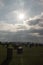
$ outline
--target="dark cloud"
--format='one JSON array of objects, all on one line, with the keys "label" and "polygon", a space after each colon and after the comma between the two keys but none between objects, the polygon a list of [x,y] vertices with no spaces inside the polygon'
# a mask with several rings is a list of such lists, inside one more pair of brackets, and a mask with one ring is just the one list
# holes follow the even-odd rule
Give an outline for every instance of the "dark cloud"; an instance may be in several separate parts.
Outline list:
[{"label": "dark cloud", "polygon": [[29,21],[26,21],[27,24],[31,26],[34,26],[30,28],[30,33],[39,33],[40,37],[42,35],[43,37],[43,12],[42,14],[33,18]]},{"label": "dark cloud", "polygon": [[37,23],[40,27],[42,25],[43,27],[43,12],[41,15],[37,16],[36,16],[33,18],[30,19],[32,20],[26,21],[27,24],[32,25],[37,25]]},{"label": "dark cloud", "polygon": [[27,42],[28,41],[32,42],[36,42],[40,43],[38,42],[43,43],[42,40],[43,42],[43,37],[39,37],[30,35],[29,31],[25,30],[26,31],[18,31],[17,33],[11,32],[7,32],[1,31],[0,35],[1,33],[0,37],[1,36],[0,40],[3,41],[14,41],[19,42],[17,41],[22,42]]},{"label": "dark cloud", "polygon": [[40,19],[34,19],[36,20],[31,20],[26,23],[30,25],[35,25],[39,23]]},{"label": "dark cloud", "polygon": [[40,37],[42,35],[43,37],[43,29],[31,29],[31,33],[39,33]]}]

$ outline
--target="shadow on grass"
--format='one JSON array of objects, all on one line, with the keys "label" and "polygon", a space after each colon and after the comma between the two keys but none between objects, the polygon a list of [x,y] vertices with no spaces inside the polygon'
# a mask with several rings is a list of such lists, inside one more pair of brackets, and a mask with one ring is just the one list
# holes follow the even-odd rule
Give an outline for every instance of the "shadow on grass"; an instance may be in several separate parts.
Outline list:
[{"label": "shadow on grass", "polygon": [[12,53],[13,50],[9,48],[7,48],[7,58],[3,61],[1,65],[9,65],[10,61],[11,63],[12,57],[13,51]]},{"label": "shadow on grass", "polygon": [[10,63],[12,59],[7,59],[0,65],[9,65],[9,63]]}]

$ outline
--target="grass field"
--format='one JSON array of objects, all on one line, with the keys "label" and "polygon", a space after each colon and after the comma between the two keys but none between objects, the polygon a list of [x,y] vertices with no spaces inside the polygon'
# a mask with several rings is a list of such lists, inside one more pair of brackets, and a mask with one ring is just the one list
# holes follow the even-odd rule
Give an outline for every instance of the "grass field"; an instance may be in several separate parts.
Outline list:
[{"label": "grass field", "polygon": [[[18,55],[17,52],[18,51],[13,48],[13,55],[12,59],[9,64],[10,65],[43,65],[43,46],[38,46],[36,47],[34,46],[30,48],[29,46],[27,47],[23,46],[23,54],[22,55]],[[5,46],[0,45],[0,65],[1,65],[4,60],[6,59],[7,53],[7,48],[3,47]]]}]

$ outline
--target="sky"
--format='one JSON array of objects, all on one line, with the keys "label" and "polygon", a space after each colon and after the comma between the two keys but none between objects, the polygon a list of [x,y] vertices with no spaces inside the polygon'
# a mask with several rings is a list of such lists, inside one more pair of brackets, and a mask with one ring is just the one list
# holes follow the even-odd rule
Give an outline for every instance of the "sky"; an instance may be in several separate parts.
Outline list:
[{"label": "sky", "polygon": [[[23,42],[34,42],[43,43],[43,0],[0,0],[0,41],[10,41]],[[22,19],[21,16],[19,15],[23,14],[23,15]]]}]

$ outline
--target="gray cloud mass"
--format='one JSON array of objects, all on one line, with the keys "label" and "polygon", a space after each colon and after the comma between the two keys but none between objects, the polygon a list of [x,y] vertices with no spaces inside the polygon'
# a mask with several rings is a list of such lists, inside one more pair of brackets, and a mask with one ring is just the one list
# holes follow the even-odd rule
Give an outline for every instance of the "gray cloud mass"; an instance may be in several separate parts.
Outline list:
[{"label": "gray cloud mass", "polygon": [[[21,25],[20,24],[18,25],[18,24],[14,25],[13,24],[7,24],[7,23],[6,24],[3,24],[4,25],[0,24],[0,26],[3,26],[3,28],[1,27],[3,30],[0,30],[0,39],[1,41],[19,41],[19,42],[24,42],[24,41],[38,42],[38,43],[40,42],[40,43],[43,43],[43,18],[42,17],[43,17],[43,15],[42,14],[36,17],[33,18],[31,18],[31,20],[28,21],[25,21],[25,24],[22,25],[22,24]],[[6,28],[7,27],[7,29],[4,30],[4,27]],[[10,29],[8,29],[9,27]],[[12,29],[14,30],[12,31]],[[8,27],[8,26],[10,26]],[[31,27],[29,28],[29,27]],[[6,25],[6,26],[5,26]],[[14,28],[14,29],[13,28]],[[15,30],[16,30],[16,31]]]},{"label": "gray cloud mass", "polygon": [[[40,43],[38,42],[43,43],[43,0],[0,0],[0,41],[15,41],[19,42],[17,41],[24,42],[25,41],[26,42],[27,41],[36,42]],[[24,15],[25,14],[24,18],[25,16],[25,20],[21,21],[17,19],[19,18],[17,18],[22,11]]]}]

